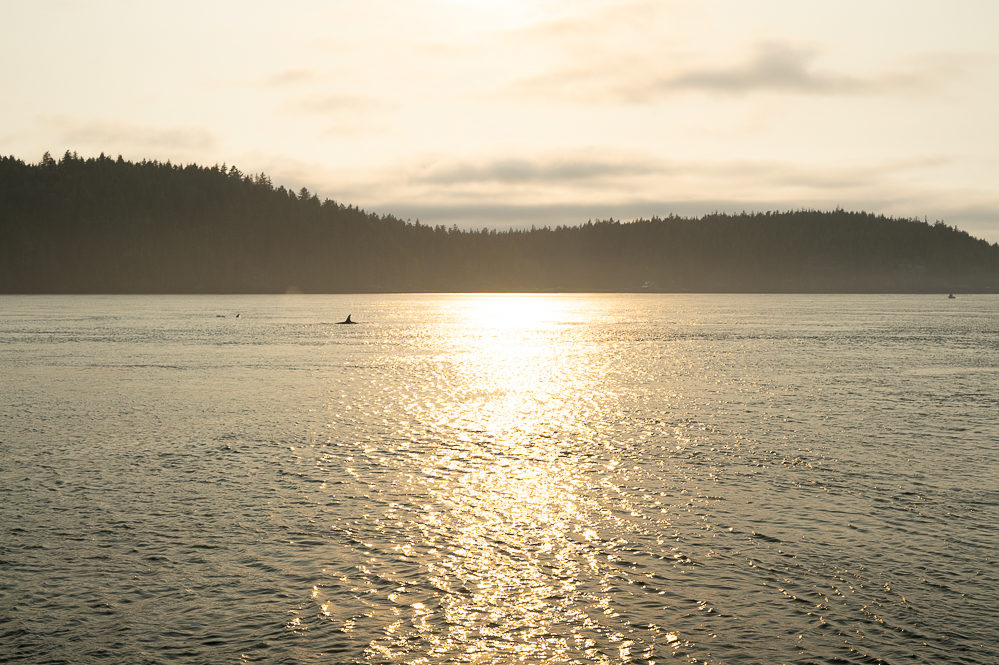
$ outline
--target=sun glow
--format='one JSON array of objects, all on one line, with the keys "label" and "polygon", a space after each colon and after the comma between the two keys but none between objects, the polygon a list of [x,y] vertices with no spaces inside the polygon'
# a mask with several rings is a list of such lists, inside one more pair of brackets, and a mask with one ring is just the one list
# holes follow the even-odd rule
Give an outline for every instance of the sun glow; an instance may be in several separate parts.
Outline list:
[{"label": "sun glow", "polygon": [[564,400],[568,394],[577,392],[581,377],[578,366],[569,361],[564,336],[581,316],[572,299],[540,295],[497,294],[472,297],[457,303],[457,318],[454,333],[456,370],[461,378],[458,384],[469,390],[451,415],[481,431],[512,441],[522,440],[546,431],[551,423],[564,421],[574,410]]},{"label": "sun glow", "polygon": [[520,0],[444,0],[444,4],[456,7],[468,11],[474,11],[476,19],[487,19],[492,23],[492,27],[503,29],[527,25],[539,21],[544,15],[545,3],[533,2],[524,2]]},{"label": "sun glow", "polygon": [[473,329],[489,330],[496,329],[515,329],[525,332],[535,331],[541,328],[550,328],[561,320],[564,321],[573,317],[572,301],[562,297],[553,297],[535,294],[482,294],[459,301],[457,307],[462,323]]}]

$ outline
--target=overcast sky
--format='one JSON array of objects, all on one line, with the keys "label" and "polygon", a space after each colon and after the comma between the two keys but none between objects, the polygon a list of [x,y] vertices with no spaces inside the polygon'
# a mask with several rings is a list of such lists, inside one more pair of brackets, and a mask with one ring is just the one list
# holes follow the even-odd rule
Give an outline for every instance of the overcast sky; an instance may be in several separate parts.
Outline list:
[{"label": "overcast sky", "polygon": [[584,223],[588,219],[837,207],[945,222],[999,243],[999,6],[996,0],[708,0],[613,2],[605,0],[433,0],[281,1],[0,0],[0,152],[37,163],[45,151],[155,159],[177,163],[234,164],[246,173],[266,172],[278,184],[367,209],[427,223],[477,228]]}]

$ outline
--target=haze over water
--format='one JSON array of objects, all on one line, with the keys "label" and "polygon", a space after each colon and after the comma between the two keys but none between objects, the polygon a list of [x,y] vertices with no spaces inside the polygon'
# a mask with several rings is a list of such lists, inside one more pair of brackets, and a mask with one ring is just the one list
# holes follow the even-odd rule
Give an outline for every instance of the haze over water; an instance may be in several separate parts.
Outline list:
[{"label": "haze over water", "polygon": [[[999,296],[495,295],[0,297],[0,661],[60,663],[862,663],[937,662],[983,664],[999,661],[999,532]],[[350,313],[360,326],[332,325]]]}]

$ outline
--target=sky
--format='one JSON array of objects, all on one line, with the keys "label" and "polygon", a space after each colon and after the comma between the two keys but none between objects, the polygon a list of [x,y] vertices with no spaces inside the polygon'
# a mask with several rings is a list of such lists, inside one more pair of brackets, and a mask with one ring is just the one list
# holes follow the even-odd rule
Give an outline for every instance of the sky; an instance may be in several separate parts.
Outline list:
[{"label": "sky", "polygon": [[949,223],[989,242],[999,242],[999,5],[995,0],[653,0],[341,0],[268,2],[215,0],[0,0],[0,153],[37,163],[45,152],[174,162],[235,165],[246,174],[266,173],[274,183],[368,210],[433,225],[487,228],[573,225],[592,220],[750,211],[840,208]]}]

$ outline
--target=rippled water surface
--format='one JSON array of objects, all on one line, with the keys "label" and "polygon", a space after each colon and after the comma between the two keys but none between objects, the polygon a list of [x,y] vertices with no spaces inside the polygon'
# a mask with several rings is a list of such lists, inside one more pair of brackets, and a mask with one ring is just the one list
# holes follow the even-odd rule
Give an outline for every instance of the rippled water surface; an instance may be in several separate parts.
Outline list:
[{"label": "rippled water surface", "polygon": [[[0,660],[37,663],[866,663],[999,663],[999,296],[970,296],[487,295],[420,296],[1,297],[0,314]],[[331,325],[351,313],[359,326]]]}]

